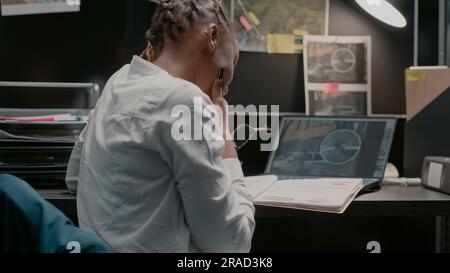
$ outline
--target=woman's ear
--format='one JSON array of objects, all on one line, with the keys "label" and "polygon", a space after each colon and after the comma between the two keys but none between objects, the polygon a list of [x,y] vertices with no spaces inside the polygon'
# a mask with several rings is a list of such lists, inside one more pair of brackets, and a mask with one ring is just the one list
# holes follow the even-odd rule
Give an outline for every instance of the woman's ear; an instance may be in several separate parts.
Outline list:
[{"label": "woman's ear", "polygon": [[207,46],[210,51],[213,52],[216,50],[218,42],[218,27],[215,23],[211,23],[208,25],[207,34]]}]

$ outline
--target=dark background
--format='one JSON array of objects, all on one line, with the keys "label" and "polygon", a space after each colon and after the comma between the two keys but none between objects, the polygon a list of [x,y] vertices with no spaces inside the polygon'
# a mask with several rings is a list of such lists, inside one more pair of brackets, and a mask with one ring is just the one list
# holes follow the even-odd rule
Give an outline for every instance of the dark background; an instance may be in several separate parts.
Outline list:
[{"label": "dark background", "polygon": [[[383,24],[367,15],[354,1],[346,0],[330,0],[330,12],[329,35],[372,35],[373,72],[373,109],[376,114],[405,114],[404,83],[403,71],[413,63],[413,32],[412,23],[405,29],[396,29]],[[305,112],[303,68],[303,55],[272,55],[249,53],[241,53],[240,63],[236,72],[236,77],[231,89],[230,101],[246,104],[280,104],[282,112]],[[401,8],[408,21],[412,22],[413,14],[413,6],[412,1],[407,0],[395,1],[397,6]]]},{"label": "dark background", "polygon": [[[7,17],[0,17],[0,81],[96,82],[102,87],[113,73],[129,62],[134,54],[139,54],[145,47],[144,33],[149,28],[151,16],[156,5],[145,0],[83,0],[80,13],[45,14]],[[330,12],[329,35],[368,35],[372,36],[373,84],[373,110],[375,114],[405,114],[405,95],[404,70],[413,64],[413,0],[390,0],[393,4],[401,10],[408,22],[408,27],[401,29],[394,28],[380,22],[368,15],[352,0],[330,0]],[[303,55],[276,55],[242,52],[228,100],[231,104],[280,105],[280,112],[302,113],[305,111],[303,69]],[[421,65],[430,65],[437,64],[438,52],[438,1],[428,1],[420,0],[420,49],[419,60]],[[17,104],[24,104],[28,107],[37,107],[39,97],[26,100],[20,92],[16,97],[12,97],[10,92],[0,92],[0,107],[17,107]],[[402,171],[403,163],[404,132],[402,127],[404,123],[400,123],[390,160]],[[50,107],[61,102],[60,96],[52,96],[52,100],[41,102]],[[253,171],[258,172],[264,167],[265,156],[261,156],[261,162],[255,163],[258,167]],[[256,157],[250,152],[241,156],[249,161]],[[410,158],[418,162],[423,159]]]},{"label": "dark background", "polygon": [[[0,17],[0,80],[9,81],[98,82],[102,87],[109,76],[130,60],[133,54],[139,54],[144,48],[144,33],[150,24],[150,18],[156,4],[143,0],[83,0],[80,13],[45,14],[7,17]],[[371,35],[373,44],[373,109],[376,114],[405,114],[403,71],[413,63],[413,5],[411,0],[396,0],[392,2],[401,9],[410,24],[404,29],[396,29],[379,22],[366,14],[351,0],[330,0],[330,35]],[[242,52],[229,99],[231,104],[281,105],[281,112],[304,112],[303,55],[275,55]]]}]

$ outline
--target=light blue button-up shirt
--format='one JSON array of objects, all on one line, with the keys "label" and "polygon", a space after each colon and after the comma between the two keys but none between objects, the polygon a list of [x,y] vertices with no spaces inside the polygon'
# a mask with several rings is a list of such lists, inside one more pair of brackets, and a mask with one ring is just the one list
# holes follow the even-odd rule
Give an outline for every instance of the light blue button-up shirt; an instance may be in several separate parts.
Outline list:
[{"label": "light blue button-up shirt", "polygon": [[[67,182],[70,189],[77,192],[78,215],[81,228],[95,233],[105,240],[113,252],[249,252],[254,228],[254,209],[251,198],[246,190],[240,162],[235,159],[221,159],[224,144],[223,140],[186,140],[176,141],[171,134],[172,126],[176,120],[171,114],[173,106],[186,105],[195,112],[204,110],[194,108],[194,98],[202,98],[205,106],[212,104],[211,100],[194,84],[172,76],[160,68],[138,57],[134,57],[130,65],[126,65],[109,79],[95,109],[73,152],[69,166]],[[204,116],[203,121],[209,122]]]}]

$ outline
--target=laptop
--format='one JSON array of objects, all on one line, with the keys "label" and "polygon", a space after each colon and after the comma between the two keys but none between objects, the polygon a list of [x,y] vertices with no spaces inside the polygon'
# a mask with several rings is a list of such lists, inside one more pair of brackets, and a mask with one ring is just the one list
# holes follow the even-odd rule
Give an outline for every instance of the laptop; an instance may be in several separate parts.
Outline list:
[{"label": "laptop", "polygon": [[377,190],[381,187],[395,132],[397,119],[391,118],[381,118],[329,117],[309,117],[299,116],[282,118],[278,138],[277,149],[271,152],[264,175],[275,176],[280,180],[326,178],[357,178],[363,180],[364,187],[363,191],[372,191]]}]

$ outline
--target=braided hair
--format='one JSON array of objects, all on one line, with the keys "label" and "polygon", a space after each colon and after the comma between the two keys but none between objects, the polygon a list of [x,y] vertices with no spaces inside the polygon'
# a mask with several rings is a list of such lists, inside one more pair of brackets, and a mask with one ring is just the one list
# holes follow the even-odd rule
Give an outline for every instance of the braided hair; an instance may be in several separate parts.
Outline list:
[{"label": "braided hair", "polygon": [[225,10],[222,0],[160,0],[160,4],[155,13],[152,20],[151,27],[146,33],[147,47],[141,54],[140,56],[151,62],[158,58],[164,46],[167,37],[173,41],[178,42],[182,34],[186,32],[191,27],[200,20],[215,17],[219,25],[223,25],[230,26],[231,22]]}]

